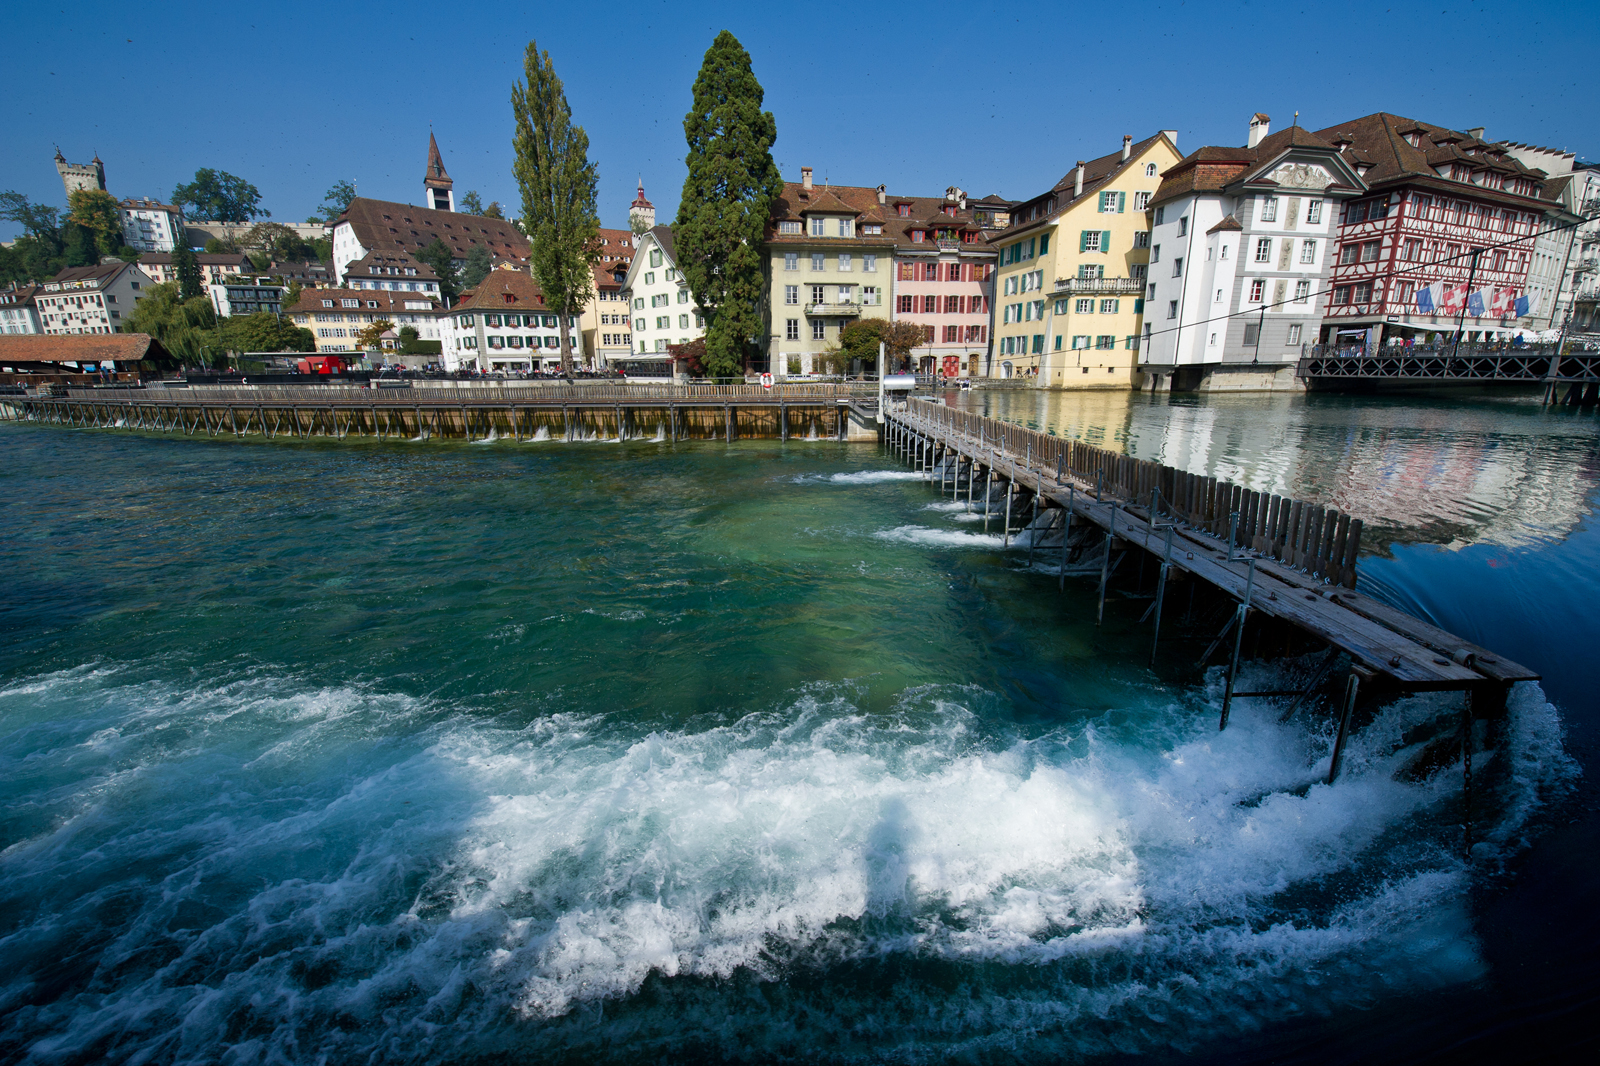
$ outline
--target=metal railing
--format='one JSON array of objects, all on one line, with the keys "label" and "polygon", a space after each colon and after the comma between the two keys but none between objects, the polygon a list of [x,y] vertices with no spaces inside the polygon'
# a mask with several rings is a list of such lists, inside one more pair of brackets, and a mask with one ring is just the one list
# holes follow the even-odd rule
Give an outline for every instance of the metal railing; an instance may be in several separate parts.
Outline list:
[{"label": "metal railing", "polygon": [[876,383],[779,383],[769,389],[759,385],[598,384],[585,386],[539,385],[522,388],[423,389],[399,390],[353,388],[334,386],[273,386],[233,388],[223,386],[180,390],[140,389],[67,389],[68,399],[108,402],[128,401],[160,405],[210,405],[278,403],[423,406],[442,404],[453,406],[559,403],[613,407],[649,400],[714,403],[763,401],[774,403],[839,401],[877,396]]}]

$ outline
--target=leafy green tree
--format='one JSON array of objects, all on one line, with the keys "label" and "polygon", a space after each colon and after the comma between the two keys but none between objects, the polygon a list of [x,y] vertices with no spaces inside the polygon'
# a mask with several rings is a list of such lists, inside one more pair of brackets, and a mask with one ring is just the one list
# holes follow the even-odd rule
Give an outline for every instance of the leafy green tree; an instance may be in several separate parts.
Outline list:
[{"label": "leafy green tree", "polygon": [[124,332],[146,333],[158,340],[173,356],[185,363],[197,363],[205,357],[204,348],[220,349],[215,312],[209,298],[202,296],[183,299],[175,282],[152,285],[125,321]]},{"label": "leafy green tree", "polygon": [[236,176],[208,168],[196,170],[194,182],[176,187],[172,195],[172,204],[193,208],[189,213],[195,218],[225,222],[244,223],[259,217],[270,217],[270,212],[260,207],[261,194],[255,186]]},{"label": "leafy green tree", "polygon": [[303,292],[303,286],[296,280],[291,282],[283,298],[282,305],[283,311],[287,313],[292,308],[298,304]]},{"label": "leafy green tree", "polygon": [[22,227],[28,235],[36,238],[57,233],[60,223],[58,209],[44,205],[34,205],[23,194],[13,191],[0,192],[0,221],[6,221]]},{"label": "leafy green tree", "polygon": [[236,254],[241,250],[237,242],[228,238],[210,237],[203,246],[203,250],[208,254]]},{"label": "leafy green tree", "polygon": [[447,305],[453,303],[462,291],[452,252],[448,245],[440,238],[435,238],[431,243],[413,254],[414,258],[430,267],[438,277],[441,293]]},{"label": "leafy green tree", "polygon": [[907,322],[892,322],[882,319],[863,319],[849,325],[841,331],[837,348],[828,352],[832,373],[846,373],[852,360],[860,360],[863,367],[873,367],[877,362],[880,342],[882,343],[889,372],[903,368],[912,349],[925,343],[923,327]]},{"label": "leafy green tree", "polygon": [[461,285],[464,290],[475,288],[489,274],[493,267],[492,257],[483,245],[474,245],[469,251],[463,266],[461,276]]},{"label": "leafy green tree", "polygon": [[315,350],[315,340],[312,332],[269,312],[262,311],[246,316],[235,316],[222,320],[219,330],[219,339],[222,347],[234,352],[309,352]]},{"label": "leafy green tree", "polygon": [[100,254],[97,236],[93,230],[73,222],[69,219],[62,224],[65,265],[69,267],[79,267],[98,265]]},{"label": "leafy green tree", "polygon": [[502,206],[497,200],[487,205],[482,213],[484,217],[500,220],[504,220],[504,215]]},{"label": "leafy green tree", "polygon": [[102,189],[76,189],[69,196],[69,220],[94,233],[97,247],[102,256],[115,256],[123,245],[121,211],[117,199]]},{"label": "leafy green tree", "polygon": [[307,242],[312,254],[307,262],[331,263],[333,256],[331,238],[319,238]]},{"label": "leafy green tree", "polygon": [[376,350],[381,348],[381,338],[383,333],[393,329],[393,324],[390,320],[380,318],[361,329],[357,335],[357,339],[361,348],[367,350]]},{"label": "leafy green tree", "polygon": [[477,190],[470,190],[461,199],[461,211],[466,214],[477,216],[482,216],[484,212],[483,204]]},{"label": "leafy green tree", "polygon": [[585,309],[593,293],[592,265],[598,261],[600,242],[596,201],[597,167],[587,159],[588,139],[582,127],[572,125],[570,106],[549,57],[531,40],[525,52],[525,82],[513,84],[512,103],[516,126],[514,172],[521,188],[523,223],[530,233],[532,272],[543,293],[546,305],[558,316],[562,372],[570,377],[572,360],[571,320]]},{"label": "leafy green tree", "polygon": [[332,224],[347,209],[350,203],[357,195],[356,185],[351,181],[341,179],[332,186],[325,195],[323,203],[315,214],[307,218],[308,223]]},{"label": "leafy green tree", "polygon": [[172,264],[178,278],[177,285],[181,299],[186,300],[204,296],[206,291],[197,257],[193,250],[186,245],[180,243],[173,253]]},{"label": "leafy green tree", "polygon": [[678,262],[706,319],[706,367],[712,376],[733,377],[756,351],[755,340],[763,331],[761,243],[773,200],[781,193],[782,181],[770,152],[777,136],[773,113],[760,110],[765,93],[753,73],[749,54],[732,34],[722,30],[708,50],[693,88],[693,109],[685,118],[687,172],[674,229]]}]

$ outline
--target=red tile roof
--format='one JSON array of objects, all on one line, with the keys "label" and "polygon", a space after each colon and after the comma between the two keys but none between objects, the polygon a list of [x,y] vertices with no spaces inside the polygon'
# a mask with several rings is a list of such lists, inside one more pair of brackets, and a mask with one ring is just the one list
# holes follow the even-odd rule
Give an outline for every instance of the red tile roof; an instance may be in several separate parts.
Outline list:
[{"label": "red tile roof", "polygon": [[338,222],[348,222],[361,246],[369,251],[415,253],[439,238],[450,247],[455,258],[464,259],[473,246],[485,247],[491,254],[526,260],[531,252],[528,240],[510,221],[358,197],[352,201]]},{"label": "red tile roof", "polygon": [[165,358],[165,349],[148,334],[136,333],[108,334],[30,335],[0,335],[0,361],[9,364],[27,362],[135,362]]},{"label": "red tile roof", "polygon": [[[438,300],[428,293],[340,288],[303,289],[299,302],[292,307],[285,309],[285,313],[305,313],[335,310],[357,310],[384,313],[426,313],[439,310]],[[406,307],[406,302],[427,302],[429,306],[427,310]],[[342,302],[345,298],[359,301],[359,308],[344,308]],[[333,309],[323,305],[325,300],[334,302]],[[373,302],[378,307],[370,307]]]},{"label": "red tile roof", "polygon": [[498,269],[493,271],[474,289],[463,293],[452,309],[458,311],[471,309],[490,310],[507,310],[530,312],[548,312],[543,295],[536,281],[525,271],[513,269]]}]

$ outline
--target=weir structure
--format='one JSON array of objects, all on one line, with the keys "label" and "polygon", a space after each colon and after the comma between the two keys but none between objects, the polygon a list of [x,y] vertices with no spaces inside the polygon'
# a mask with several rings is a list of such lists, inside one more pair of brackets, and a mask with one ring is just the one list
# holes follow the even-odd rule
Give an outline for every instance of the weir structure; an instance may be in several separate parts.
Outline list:
[{"label": "weir structure", "polygon": [[[1505,713],[1510,686],[1539,678],[1533,671],[1355,590],[1362,521],[1320,505],[1277,496],[913,398],[884,405],[885,445],[939,489],[1000,524],[1003,545],[1055,563],[1061,588],[1069,575],[1098,582],[1097,625],[1105,619],[1107,597],[1150,601],[1139,624],[1149,623],[1153,665],[1180,590],[1188,593],[1184,614],[1209,644],[1196,666],[1204,667],[1220,648],[1228,654],[1218,729],[1226,729],[1234,700],[1250,698],[1287,699],[1282,719],[1325,699],[1338,721],[1327,780],[1336,780],[1348,737],[1381,703],[1412,692],[1464,692],[1459,721],[1417,738],[1416,772],[1461,755],[1470,795],[1471,754]],[[1304,657],[1319,652],[1307,677],[1294,689],[1242,692],[1234,687],[1244,658]]]},{"label": "weir structure", "polygon": [[476,439],[495,437],[563,440],[656,437],[669,440],[720,439],[729,441],[745,436],[877,439],[878,429],[872,419],[878,388],[870,384],[700,385],[537,385],[503,388],[348,388],[329,386],[63,389],[64,395],[0,395],[0,412],[17,419],[93,428],[125,428],[185,434],[397,439],[425,437]]}]

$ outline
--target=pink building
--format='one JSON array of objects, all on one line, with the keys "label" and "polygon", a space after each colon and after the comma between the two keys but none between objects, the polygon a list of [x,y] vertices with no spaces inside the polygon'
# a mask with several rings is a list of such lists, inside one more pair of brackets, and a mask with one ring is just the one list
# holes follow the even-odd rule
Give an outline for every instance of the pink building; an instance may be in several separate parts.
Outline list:
[{"label": "pink building", "polygon": [[895,266],[892,301],[892,319],[921,325],[926,340],[912,352],[916,370],[926,373],[943,373],[946,377],[979,376],[988,362],[991,302],[997,252],[981,239],[985,220],[978,218],[963,191],[951,186],[943,197],[886,197],[887,233],[895,241]]}]

